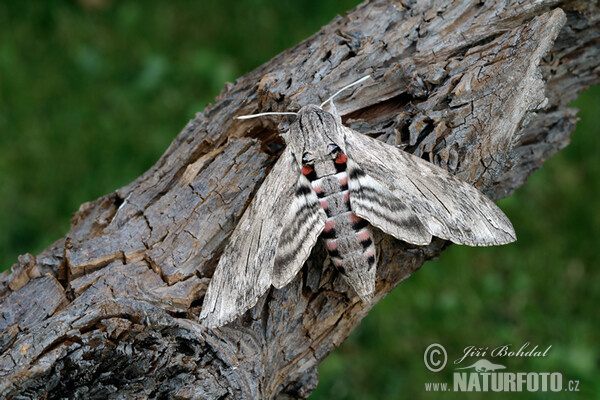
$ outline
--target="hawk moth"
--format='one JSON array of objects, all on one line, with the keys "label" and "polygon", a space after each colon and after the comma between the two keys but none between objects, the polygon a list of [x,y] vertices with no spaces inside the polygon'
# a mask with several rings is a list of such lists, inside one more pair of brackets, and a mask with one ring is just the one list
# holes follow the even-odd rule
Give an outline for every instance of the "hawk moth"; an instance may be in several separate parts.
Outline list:
[{"label": "hawk moth", "polygon": [[415,245],[428,245],[434,236],[460,244],[480,246],[505,244],[517,240],[511,223],[496,205],[472,186],[429,162],[344,126],[334,107],[331,114],[315,104],[302,108],[283,136],[287,146],[234,230],[215,271],[206,294],[200,317],[206,326],[213,327],[224,325],[254,306],[271,285],[279,289],[291,282],[309,256],[318,238],[322,237],[332,262],[361,299],[367,303],[374,294],[376,278],[376,250],[372,240],[371,225],[396,238]]}]

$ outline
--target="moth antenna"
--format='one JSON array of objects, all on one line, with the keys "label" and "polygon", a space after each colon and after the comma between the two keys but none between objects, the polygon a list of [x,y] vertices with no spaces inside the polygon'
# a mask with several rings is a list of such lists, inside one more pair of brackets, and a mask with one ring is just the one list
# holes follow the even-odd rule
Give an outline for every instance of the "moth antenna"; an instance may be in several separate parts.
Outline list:
[{"label": "moth antenna", "polygon": [[264,112],[262,113],[239,116],[234,117],[234,119],[237,119],[242,120],[271,115],[299,115],[295,112]]},{"label": "moth antenna", "polygon": [[370,75],[366,75],[360,79],[348,85],[347,85],[339,90],[329,98],[320,105],[320,109],[321,108],[326,104],[331,101],[337,96],[344,91],[348,89],[365,81],[371,77]]}]

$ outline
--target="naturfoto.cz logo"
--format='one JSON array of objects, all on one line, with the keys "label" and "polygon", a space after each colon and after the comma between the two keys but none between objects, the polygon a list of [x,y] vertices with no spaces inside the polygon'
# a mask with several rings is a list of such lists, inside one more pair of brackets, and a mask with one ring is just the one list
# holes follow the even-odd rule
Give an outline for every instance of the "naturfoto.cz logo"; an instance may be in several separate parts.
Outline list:
[{"label": "naturfoto.cz logo", "polygon": [[[465,392],[539,392],[579,391],[579,382],[575,380],[564,381],[561,372],[510,372],[505,365],[491,361],[486,358],[481,358],[462,367],[454,368],[452,386],[446,382],[435,382],[425,383],[425,390],[440,392],[446,391]],[[537,345],[530,348],[530,343],[526,343],[517,350],[512,352],[510,344],[492,349],[469,346],[464,349],[462,357],[454,361],[455,365],[460,364],[468,357],[502,357],[506,358],[517,357],[545,357],[552,346],[540,351]],[[439,372],[446,366],[448,359],[447,352],[442,345],[435,343],[425,349],[424,359],[425,365],[431,372]]]}]

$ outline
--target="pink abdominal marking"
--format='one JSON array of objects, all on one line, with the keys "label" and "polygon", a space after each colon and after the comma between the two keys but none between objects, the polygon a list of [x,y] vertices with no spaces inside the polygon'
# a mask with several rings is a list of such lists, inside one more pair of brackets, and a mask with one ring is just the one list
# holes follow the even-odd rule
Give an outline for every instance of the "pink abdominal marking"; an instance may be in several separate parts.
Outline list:
[{"label": "pink abdominal marking", "polygon": [[339,258],[335,257],[332,257],[331,259],[335,267],[341,267],[343,265],[343,261]]},{"label": "pink abdominal marking", "polygon": [[335,227],[335,221],[333,220],[327,220],[326,224],[323,230],[324,232],[328,232],[334,229]]},{"label": "pink abdominal marking", "polygon": [[353,213],[350,213],[349,218],[352,223],[358,223],[362,221],[362,218]]},{"label": "pink abdominal marking", "polygon": [[335,251],[337,248],[337,241],[333,240],[327,240],[326,242],[326,246],[329,251]]},{"label": "pink abdominal marking", "polygon": [[358,233],[358,237],[360,241],[365,241],[369,239],[370,238],[370,234],[368,230],[364,229]]}]

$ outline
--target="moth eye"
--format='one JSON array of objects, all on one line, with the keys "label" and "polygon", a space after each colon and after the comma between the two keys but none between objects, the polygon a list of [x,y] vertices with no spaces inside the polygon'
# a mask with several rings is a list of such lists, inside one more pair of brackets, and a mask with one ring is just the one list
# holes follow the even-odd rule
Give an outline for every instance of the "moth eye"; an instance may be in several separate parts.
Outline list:
[{"label": "moth eye", "polygon": [[331,154],[337,153],[339,150],[340,152],[340,150],[339,146],[338,146],[334,144],[332,147],[332,149],[330,153]]},{"label": "moth eye", "polygon": [[308,159],[306,155],[306,153],[302,158],[302,163],[304,164],[308,164],[312,161]]}]

